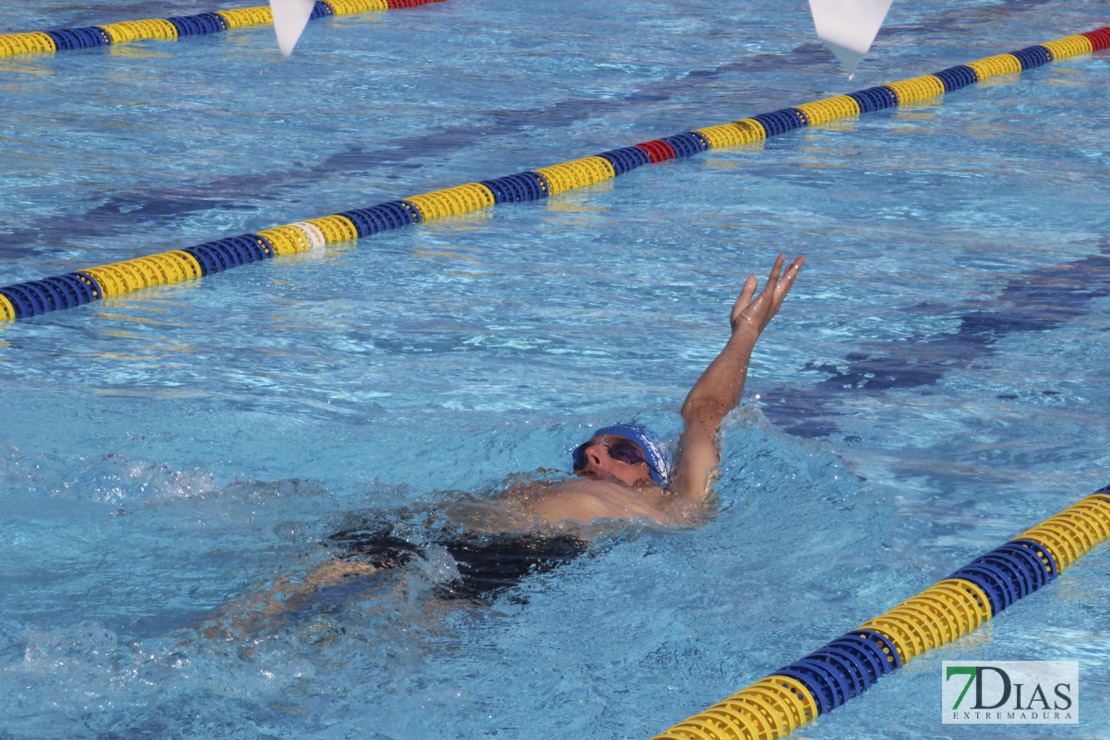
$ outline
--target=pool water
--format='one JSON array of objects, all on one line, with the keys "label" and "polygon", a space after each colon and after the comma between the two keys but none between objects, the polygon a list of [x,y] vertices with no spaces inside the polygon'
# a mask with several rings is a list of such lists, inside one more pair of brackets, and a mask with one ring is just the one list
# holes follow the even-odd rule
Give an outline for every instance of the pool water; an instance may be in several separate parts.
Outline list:
[{"label": "pool water", "polygon": [[[1110,482],[1110,199],[1107,195],[1108,55],[1103,52],[980,83],[939,99],[649,167],[538,203],[510,204],[0,326],[0,737],[647,738],[810,652]],[[289,63],[264,26],[205,37],[0,59],[0,285],[40,278],[509,174],[921,74],[1107,25],[1104,2],[899,2],[851,83],[815,39],[805,5],[714,0],[517,3],[510,0],[451,0],[428,6],[312,21]],[[600,538],[592,555],[527,580],[489,605],[445,605],[429,596],[453,565],[439,555],[366,589],[339,589],[285,623],[236,639],[218,633],[229,605],[282,577],[296,578],[327,559],[319,542],[361,511],[437,510],[494,496],[507,478],[569,467],[568,451],[598,426],[631,418],[676,440],[681,399],[727,338],[729,309],[746,274],[764,276],[779,251],[809,259],[784,307],[757,347],[742,406],[724,428],[718,512],[706,526],[674,532],[639,524]],[[965,638],[922,656],[860,697],[794,733],[799,738],[1110,737],[1110,550],[1101,545],[1048,585]],[[940,724],[941,660],[1078,660],[1080,724],[1037,728]],[[7,8],[2,32],[47,30],[218,10],[220,6],[180,2],[44,3]]]}]

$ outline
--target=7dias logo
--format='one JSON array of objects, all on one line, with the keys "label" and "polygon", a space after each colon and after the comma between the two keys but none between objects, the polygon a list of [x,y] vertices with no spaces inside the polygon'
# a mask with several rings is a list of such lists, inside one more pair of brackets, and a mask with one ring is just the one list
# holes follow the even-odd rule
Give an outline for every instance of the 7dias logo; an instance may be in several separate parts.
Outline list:
[{"label": "7dias logo", "polygon": [[949,724],[1078,724],[1078,663],[1074,661],[1007,661],[970,664],[944,661],[942,665],[942,722]]}]

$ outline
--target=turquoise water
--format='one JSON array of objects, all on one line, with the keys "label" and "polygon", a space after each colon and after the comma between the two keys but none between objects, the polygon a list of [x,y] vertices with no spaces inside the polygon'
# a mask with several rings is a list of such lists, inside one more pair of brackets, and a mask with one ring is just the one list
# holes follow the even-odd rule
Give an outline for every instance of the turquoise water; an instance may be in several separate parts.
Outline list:
[{"label": "turquoise water", "polygon": [[[1105,51],[971,87],[936,101],[783,135],[764,144],[641,168],[614,181],[536,203],[493,208],[0,327],[0,735],[18,737],[353,737],[410,738],[647,737],[812,651],[1110,481],[1108,349],[1107,57]],[[437,5],[312,22],[291,62],[282,62],[268,28],[0,61],[0,285],[29,280],[508,174],[911,76],[1107,25],[1104,3],[896,3],[871,55],[850,83],[814,39],[804,7],[708,0],[524,4],[500,0],[451,0]],[[667,532],[640,526],[601,541],[594,556],[531,579],[489,607],[446,608],[427,597],[449,562],[410,570],[375,592],[335,597],[300,620],[239,641],[201,635],[217,609],[281,574],[297,576],[325,559],[318,542],[355,511],[447,506],[540,468],[568,469],[567,451],[598,425],[633,417],[674,440],[683,395],[725,340],[728,310],[746,274],[764,274],[779,250],[810,257],[793,293],[757,348],[744,404],[724,430],[719,515],[699,530]],[[802,738],[1110,736],[1108,551],[1105,545],[970,636],[922,657],[795,735]],[[955,727],[940,724],[940,662],[963,659],[1080,661],[1080,725],[1044,728]],[[181,2],[52,4],[7,9],[2,31],[29,31],[209,11],[217,6]]]}]

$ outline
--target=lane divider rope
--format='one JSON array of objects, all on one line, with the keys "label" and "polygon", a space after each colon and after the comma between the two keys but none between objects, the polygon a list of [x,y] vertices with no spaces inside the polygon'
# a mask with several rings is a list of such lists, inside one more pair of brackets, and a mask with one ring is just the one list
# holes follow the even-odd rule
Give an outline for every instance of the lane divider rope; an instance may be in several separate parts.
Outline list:
[{"label": "lane divider rope", "polygon": [[[0,35],[0,58],[36,52],[51,52],[90,48],[147,39],[175,40],[179,38],[217,33],[249,25],[273,24],[271,8],[263,6],[202,13],[188,16],[121,22],[99,26],[63,29],[51,31],[7,34]],[[316,0],[310,19],[380,10],[414,7],[445,0]]]},{"label": "lane divider rope", "polygon": [[1110,537],[1110,486],[1106,486],[1018,537],[975,560],[928,589],[769,676],[659,734],[651,740],[771,740],[789,735],[799,726],[863,693],[880,677],[899,668],[926,651],[960,638],[1014,603],[1054,579],[1083,554]]},{"label": "lane divider rope", "polygon": [[[218,240],[191,247],[21,283],[0,287],[0,320],[21,319],[151,287],[201,277],[252,262],[293,254],[336,242],[366,237],[384,231],[449,216],[460,215],[502,203],[530,202],[611,179],[643,165],[688,157],[708,150],[752,144],[786,132],[943,95],[1000,74],[1012,74],[1057,60],[1110,48],[1110,26],[944,70],[937,73],[875,87],[646,142],[555,165],[488,180],[471,183],[248,234]],[[367,0],[332,1],[342,7],[361,7]]]}]

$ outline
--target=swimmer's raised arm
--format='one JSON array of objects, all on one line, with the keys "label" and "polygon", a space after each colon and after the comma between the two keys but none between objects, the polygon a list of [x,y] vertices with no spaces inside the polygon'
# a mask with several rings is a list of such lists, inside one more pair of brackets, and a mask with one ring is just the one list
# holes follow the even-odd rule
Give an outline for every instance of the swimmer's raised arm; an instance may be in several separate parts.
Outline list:
[{"label": "swimmer's raised arm", "polygon": [[731,336],[723,350],[709,365],[688,394],[681,411],[685,427],[678,446],[678,458],[672,478],[671,490],[683,499],[700,504],[708,497],[719,460],[720,451],[715,438],[724,418],[740,401],[753,348],[763,330],[775,315],[792,285],[806,257],[797,257],[782,275],[785,255],[779,254],[763,291],[754,296],[759,283],[754,275],[748,277],[730,314]]}]

